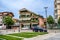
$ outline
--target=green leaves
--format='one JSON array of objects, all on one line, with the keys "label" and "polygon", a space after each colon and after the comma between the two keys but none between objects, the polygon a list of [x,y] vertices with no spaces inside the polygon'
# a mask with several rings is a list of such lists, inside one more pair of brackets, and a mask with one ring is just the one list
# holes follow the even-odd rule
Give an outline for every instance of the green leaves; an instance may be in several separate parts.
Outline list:
[{"label": "green leaves", "polygon": [[53,24],[54,22],[54,20],[52,16],[50,15],[47,19],[48,24]]},{"label": "green leaves", "polygon": [[9,25],[13,25],[14,23],[14,22],[10,16],[5,16],[3,19],[4,24]]}]

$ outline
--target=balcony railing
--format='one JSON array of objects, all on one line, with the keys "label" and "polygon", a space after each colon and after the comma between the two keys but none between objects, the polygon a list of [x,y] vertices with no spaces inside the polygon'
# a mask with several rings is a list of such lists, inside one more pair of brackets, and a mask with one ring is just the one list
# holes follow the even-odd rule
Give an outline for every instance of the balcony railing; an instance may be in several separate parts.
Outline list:
[{"label": "balcony railing", "polygon": [[31,15],[21,15],[20,18],[24,18],[31,17]]},{"label": "balcony railing", "polygon": [[60,3],[60,0],[58,1],[56,2],[59,3]]},{"label": "balcony railing", "polygon": [[20,22],[22,20],[30,20],[32,18],[20,18]]},{"label": "balcony railing", "polygon": [[31,22],[38,22],[38,20],[31,20]]},{"label": "balcony railing", "polygon": [[24,21],[20,21],[20,23],[30,23],[32,21],[28,20],[22,20]]}]

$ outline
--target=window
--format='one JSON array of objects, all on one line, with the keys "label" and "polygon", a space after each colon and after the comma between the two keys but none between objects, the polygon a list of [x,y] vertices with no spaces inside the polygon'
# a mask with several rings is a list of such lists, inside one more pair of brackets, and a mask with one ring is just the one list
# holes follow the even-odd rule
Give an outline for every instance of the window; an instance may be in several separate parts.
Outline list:
[{"label": "window", "polygon": [[38,18],[35,19],[38,20]]},{"label": "window", "polygon": [[21,17],[26,17],[26,15],[21,15]]},{"label": "window", "polygon": [[30,17],[30,15],[27,15],[27,17]]},{"label": "window", "polygon": [[55,5],[55,8],[57,8],[57,5]]}]

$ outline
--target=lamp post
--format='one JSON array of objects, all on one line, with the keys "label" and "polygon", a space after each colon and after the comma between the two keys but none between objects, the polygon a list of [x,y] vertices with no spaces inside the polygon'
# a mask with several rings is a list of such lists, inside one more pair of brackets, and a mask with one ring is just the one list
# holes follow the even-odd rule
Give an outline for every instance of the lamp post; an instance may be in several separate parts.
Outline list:
[{"label": "lamp post", "polygon": [[45,11],[46,19],[46,28],[47,26],[47,8],[49,7],[44,7]]}]

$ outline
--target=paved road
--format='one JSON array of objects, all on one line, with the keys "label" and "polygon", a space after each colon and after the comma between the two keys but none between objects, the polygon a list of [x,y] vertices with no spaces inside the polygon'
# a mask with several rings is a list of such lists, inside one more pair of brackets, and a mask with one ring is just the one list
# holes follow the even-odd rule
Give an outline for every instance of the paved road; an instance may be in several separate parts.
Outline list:
[{"label": "paved road", "polygon": [[60,40],[60,33],[57,33],[56,35],[47,39],[44,40]]},{"label": "paved road", "polygon": [[[7,30],[0,30],[0,34],[10,34],[15,33],[19,33],[19,32],[18,30],[9,29]],[[21,30],[20,32],[27,32],[32,32],[32,30]]]},{"label": "paved road", "polygon": [[55,36],[55,33],[48,33],[50,34],[41,35],[31,38],[26,38],[23,40],[44,40],[51,37]]}]

